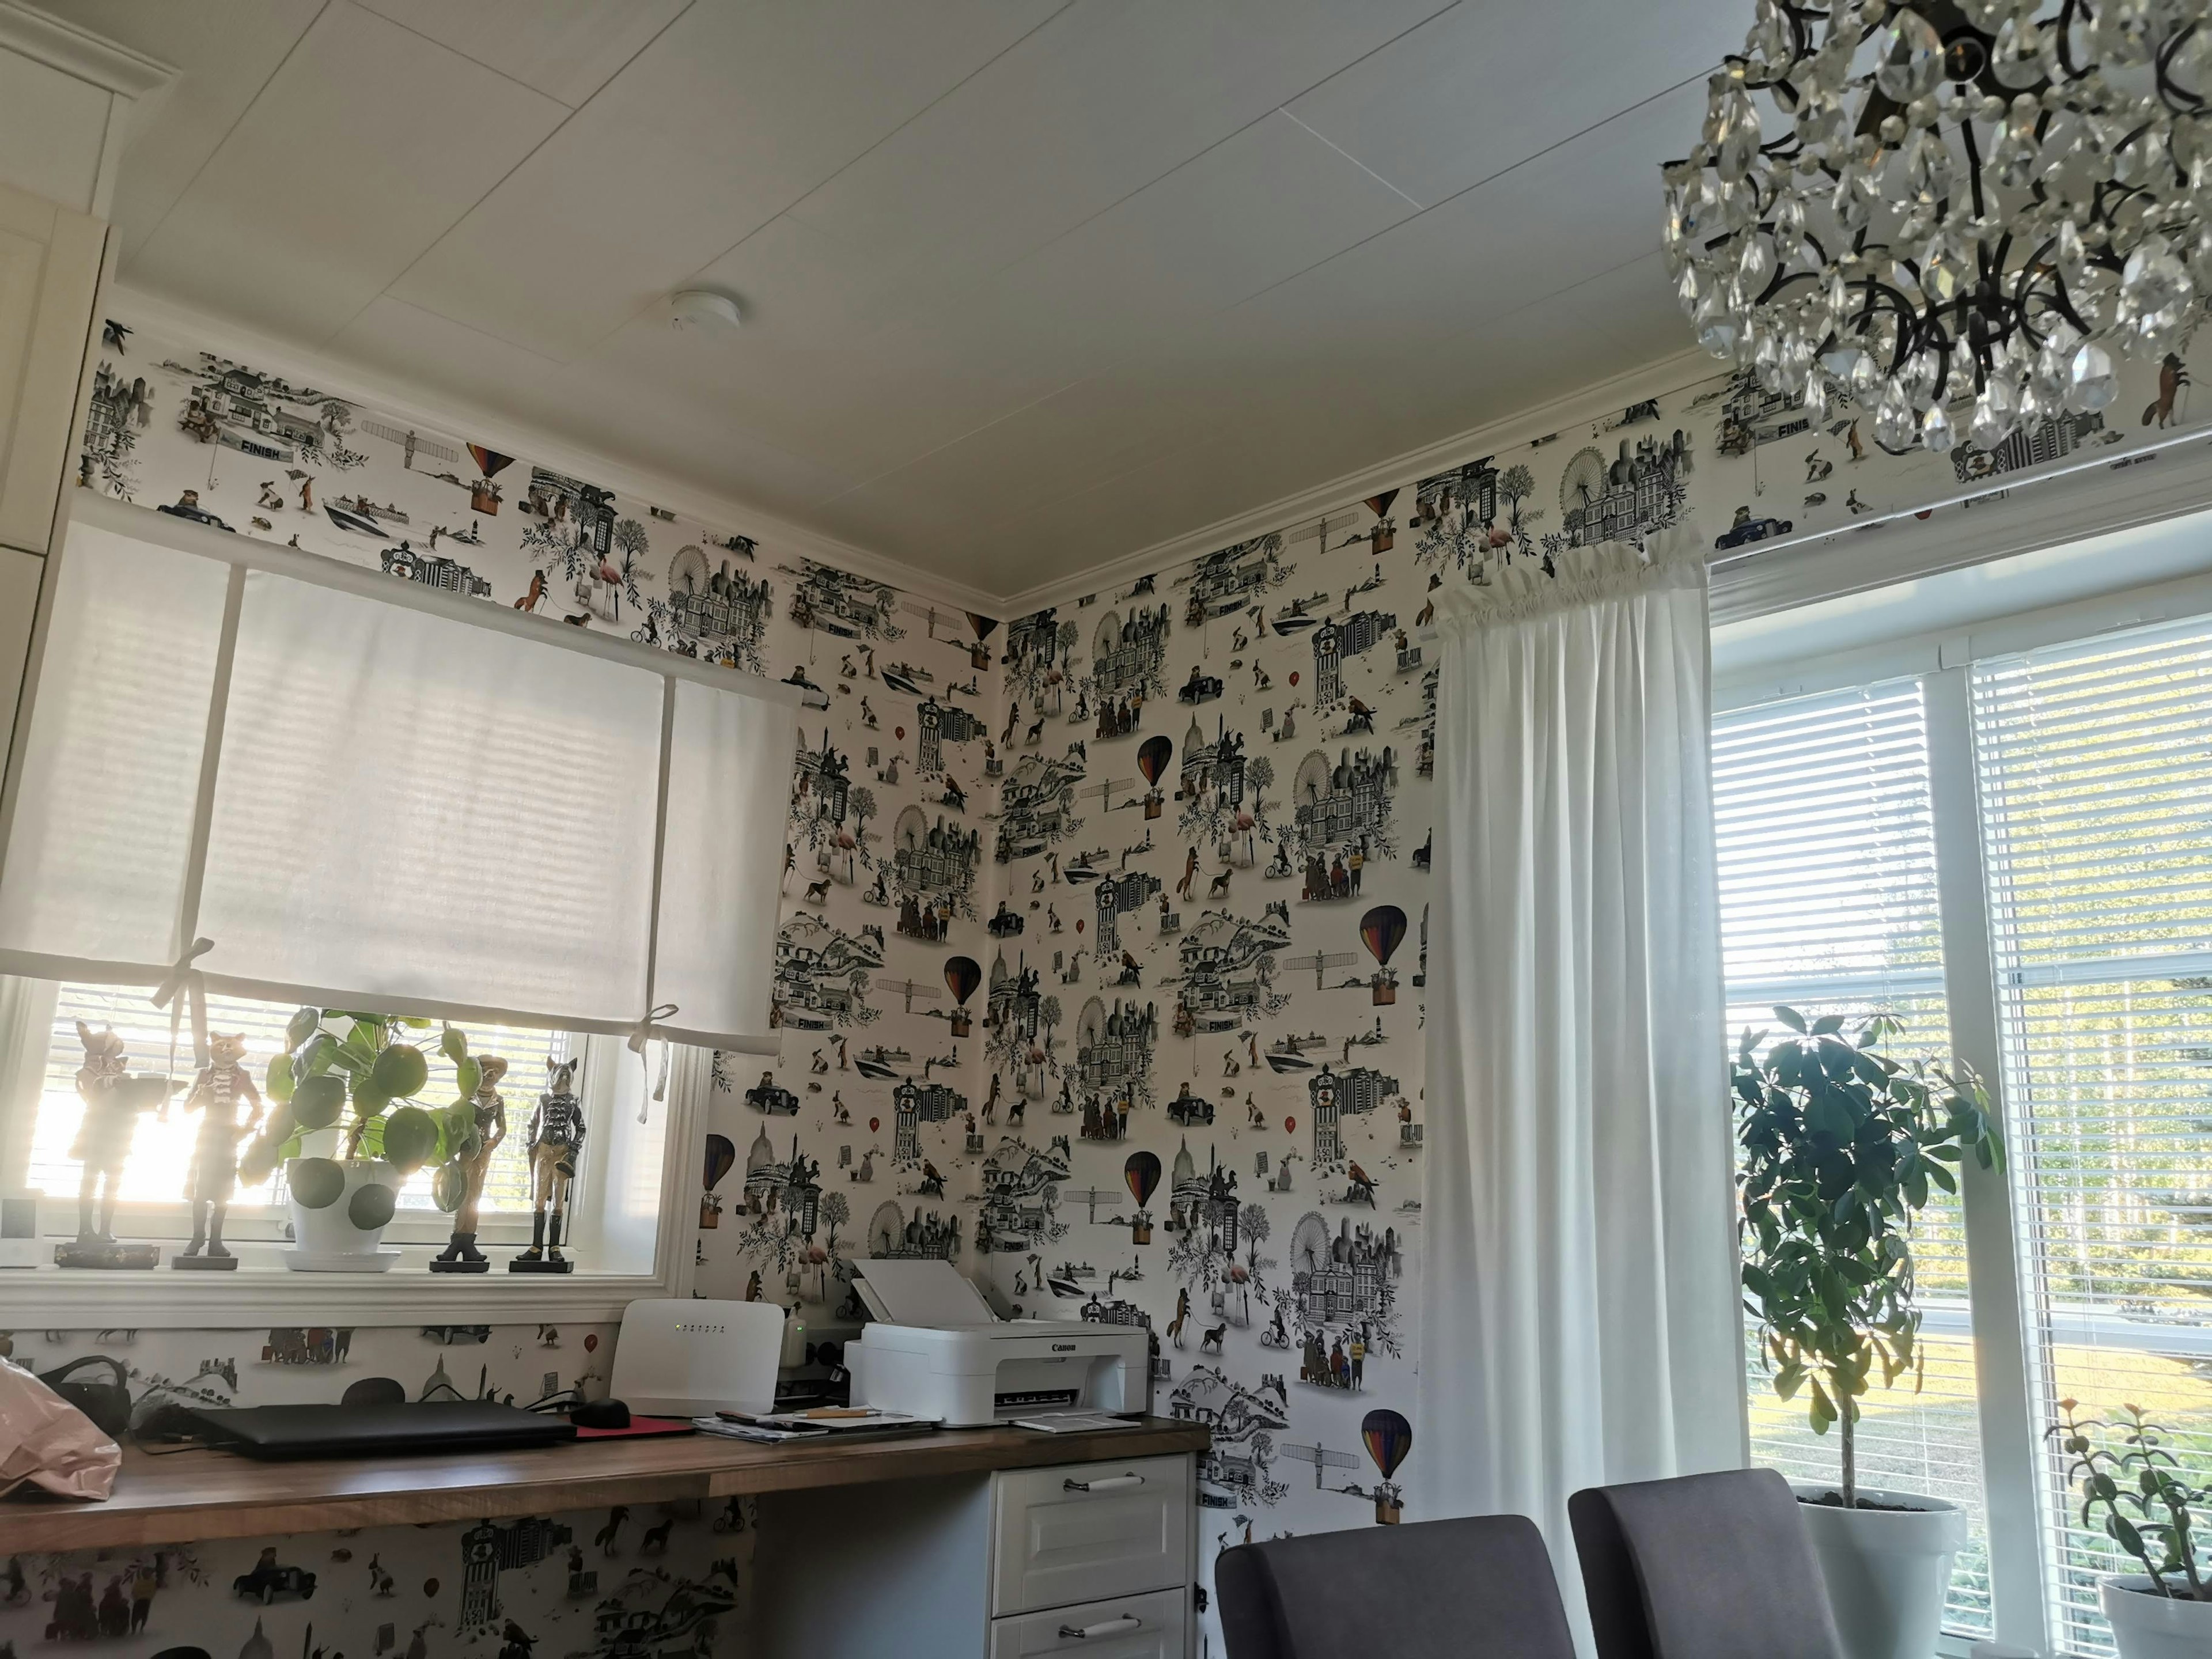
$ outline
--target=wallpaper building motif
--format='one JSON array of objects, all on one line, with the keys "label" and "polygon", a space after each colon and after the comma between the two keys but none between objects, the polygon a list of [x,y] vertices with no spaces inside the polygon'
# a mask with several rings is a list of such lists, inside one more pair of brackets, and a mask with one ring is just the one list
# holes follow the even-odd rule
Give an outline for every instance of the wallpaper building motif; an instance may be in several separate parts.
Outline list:
[{"label": "wallpaper building motif", "polygon": [[[1115,588],[1002,623],[949,610],[726,526],[711,526],[449,434],[116,324],[107,331],[80,477],[93,487],[446,588],[805,686],[775,966],[779,1060],[718,1056],[696,1247],[700,1294],[782,1300],[832,1342],[857,1315],[851,1264],[873,1255],[954,1260],[1008,1313],[1139,1326],[1153,1334],[1156,1409],[1213,1429],[1201,1481],[1202,1574],[1228,1543],[1367,1524],[1400,1512],[1421,1467],[1412,1422],[1422,1260],[1423,1057],[1436,687],[1431,589],[1519,561],[1692,523],[1724,549],[1899,509],[2084,451],[2134,465],[2143,438],[2191,422],[2186,375],[2142,366],[2112,411],[2048,423],[1990,452],[1889,457],[1848,404],[1820,422],[1726,374],[1398,485]],[[216,1654],[556,1655],[739,1653],[751,1522],[744,1511],[602,1515],[235,1545],[107,1558],[21,1558],[0,1572],[0,1655],[87,1640],[133,1659],[189,1642]],[[222,1400],[335,1399],[358,1376],[524,1399],[580,1377],[603,1382],[610,1333],[499,1327],[336,1332],[13,1333],[15,1352],[41,1370],[88,1353],[116,1358],[141,1408],[181,1390]]]}]

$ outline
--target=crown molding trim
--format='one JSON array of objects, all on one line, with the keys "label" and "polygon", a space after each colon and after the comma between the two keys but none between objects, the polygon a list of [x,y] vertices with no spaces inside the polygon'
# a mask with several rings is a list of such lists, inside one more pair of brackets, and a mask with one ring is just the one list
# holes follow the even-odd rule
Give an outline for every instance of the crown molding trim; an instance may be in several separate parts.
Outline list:
[{"label": "crown molding trim", "polygon": [[210,349],[328,388],[344,398],[378,408],[413,424],[470,438],[691,517],[719,531],[753,536],[775,552],[798,555],[891,586],[913,598],[995,618],[1006,615],[1003,600],[979,587],[938,576],[759,510],[738,500],[603,457],[524,422],[390,379],[346,359],[301,347],[118,282],[102,303]]},{"label": "crown molding trim", "polygon": [[138,101],[167,88],[177,77],[173,68],[52,15],[9,0],[0,0],[0,46],[125,98]]},{"label": "crown molding trim", "polygon": [[1675,392],[1728,371],[1703,351],[1692,349],[1660,358],[1558,397],[1167,539],[1014,593],[1000,601],[1009,620],[1049,605],[1067,604],[1260,534],[1280,530],[1407,480],[1562,429],[1645,398]]}]

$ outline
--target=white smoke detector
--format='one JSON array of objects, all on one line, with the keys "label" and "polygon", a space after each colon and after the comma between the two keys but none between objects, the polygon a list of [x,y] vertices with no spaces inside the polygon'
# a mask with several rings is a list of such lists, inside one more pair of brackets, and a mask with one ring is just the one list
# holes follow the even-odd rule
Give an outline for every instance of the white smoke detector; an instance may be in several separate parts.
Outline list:
[{"label": "white smoke detector", "polygon": [[707,290],[686,290],[675,293],[668,301],[671,326],[680,331],[694,330],[703,332],[734,331],[740,326],[741,318],[738,304],[727,295]]}]

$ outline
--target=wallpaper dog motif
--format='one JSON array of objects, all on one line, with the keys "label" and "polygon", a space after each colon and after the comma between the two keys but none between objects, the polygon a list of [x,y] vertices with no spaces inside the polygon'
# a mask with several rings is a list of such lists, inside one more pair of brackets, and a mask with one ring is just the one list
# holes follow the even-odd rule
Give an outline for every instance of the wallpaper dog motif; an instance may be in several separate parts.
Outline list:
[{"label": "wallpaper dog motif", "polygon": [[[774,1066],[718,1056],[697,1249],[699,1293],[783,1300],[826,1340],[857,1314],[850,1263],[870,1255],[953,1259],[1009,1314],[1133,1324],[1153,1333],[1156,1408],[1214,1431],[1202,1472],[1203,1562],[1233,1542],[1397,1519],[1420,1469],[1413,1430],[1426,1118],[1422,1060],[1436,692],[1431,588],[1589,544],[1635,543],[1686,522],[1724,550],[1893,513],[2085,453],[2119,463],[2191,414],[2184,366],[2137,366],[2115,410],[2152,399],[2144,424],[2065,416],[1985,452],[1888,457],[1848,404],[1820,422],[1725,373],[1002,626],[595,485],[119,325],[109,330],[80,475],[85,484],[481,598],[802,684],[811,697],[793,767],[775,982],[784,1051]],[[314,1647],[402,1656],[740,1652],[748,1517],[728,1513],[568,1516],[346,1539],[289,1539],[109,1559],[18,1559],[0,1579],[0,1645],[88,1639],[133,1656],[189,1641],[225,1658]],[[416,1330],[348,1333],[338,1376],[310,1358],[339,1351],[336,1333],[14,1334],[39,1370],[94,1352],[118,1355],[137,1401],[193,1389],[222,1399],[337,1398],[342,1374],[533,1399],[550,1378],[604,1377],[610,1332],[560,1332],[557,1359],[530,1329],[476,1326],[447,1344]]]}]

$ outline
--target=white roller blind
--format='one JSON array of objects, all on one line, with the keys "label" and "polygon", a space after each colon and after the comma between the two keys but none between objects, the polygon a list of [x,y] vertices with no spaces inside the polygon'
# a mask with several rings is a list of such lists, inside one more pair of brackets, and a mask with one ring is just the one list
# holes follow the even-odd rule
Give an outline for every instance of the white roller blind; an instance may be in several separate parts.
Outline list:
[{"label": "white roller blind", "polygon": [[784,799],[795,742],[795,690],[102,499],[83,497],[64,556],[0,876],[0,970],[103,982],[155,983],[196,935],[214,942],[195,964],[210,986],[229,993],[570,1030],[628,1032],[658,1004],[663,1034],[723,1048],[773,1051],[769,1015]]},{"label": "white roller blind", "polygon": [[[2039,1423],[2052,1420],[2058,1399],[2078,1399],[2086,1415],[2109,1417],[2134,1402],[2169,1427],[2194,1468],[2212,1455],[2212,623],[2197,620],[1979,663],[1972,673],[1975,731],[2033,1402]],[[2096,1602],[2099,1574],[2136,1570],[2100,1533],[2083,1528],[2049,1460],[2039,1466],[2052,1634],[2067,1653],[2109,1654],[2113,1647]]]},{"label": "white roller blind", "polygon": [[[668,786],[668,830],[664,841],[655,999],[679,1007],[672,1026],[714,1031],[769,1005],[773,996],[773,950],[749,956],[737,972],[722,936],[773,939],[777,926],[788,796],[787,777],[779,776],[771,787],[744,758],[769,745],[788,757],[796,735],[793,710],[758,700],[719,696],[695,682],[673,684]],[[767,848],[772,859],[764,876],[757,861],[732,859],[732,848]],[[698,925],[702,915],[720,919],[714,928]]]},{"label": "white roller blind", "polygon": [[18,799],[0,884],[0,937],[13,954],[136,965],[170,960],[191,842],[195,798],[230,572],[223,564],[187,559],[86,526],[72,530],[64,576],[56,591],[33,720],[21,749]]}]

